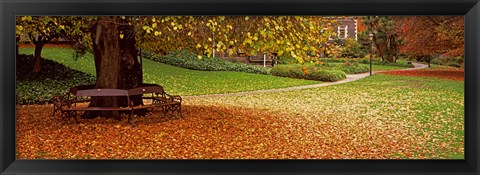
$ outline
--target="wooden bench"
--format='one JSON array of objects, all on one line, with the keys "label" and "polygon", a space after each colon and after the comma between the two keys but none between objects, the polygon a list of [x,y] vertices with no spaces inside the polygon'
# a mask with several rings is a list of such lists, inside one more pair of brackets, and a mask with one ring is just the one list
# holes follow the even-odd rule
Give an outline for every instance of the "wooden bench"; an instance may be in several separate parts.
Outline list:
[{"label": "wooden bench", "polygon": [[[158,107],[162,108],[164,117],[168,113],[176,113],[183,117],[181,110],[181,105],[182,99],[180,96],[167,94],[160,85],[149,85],[149,86],[134,88],[129,90],[115,89],[89,89],[79,90],[75,88],[71,88],[67,94],[62,96],[57,96],[53,98],[54,106],[53,116],[59,109],[62,114],[62,118],[74,118],[78,124],[77,113],[79,111],[129,111],[130,113],[127,121],[134,127],[133,117],[134,111],[138,109],[153,109]],[[126,107],[98,107],[78,106],[77,104],[91,101],[91,97],[108,97],[106,96],[117,97],[126,97],[128,106]],[[134,106],[131,96],[141,96],[143,100],[150,100],[151,103]]]},{"label": "wooden bench", "polygon": [[172,113],[170,114],[176,113],[177,118],[179,113],[180,117],[184,116],[183,115],[181,111],[181,107],[182,99],[180,96],[167,94],[164,90],[162,86],[158,85],[149,85],[151,86],[140,87],[129,89],[128,92],[130,96],[141,95],[143,100],[151,101],[149,102],[151,103],[141,106],[141,108],[148,108],[153,109],[158,107],[162,108],[163,112],[163,116],[164,116],[168,113]]},{"label": "wooden bench", "polygon": [[87,89],[85,90],[77,90],[75,95],[77,99],[81,98],[100,97],[120,97],[122,96],[127,98],[128,107],[104,107],[98,106],[94,107],[84,106],[78,106],[77,103],[81,102],[85,102],[85,100],[76,100],[76,99],[69,101],[65,101],[61,103],[67,104],[60,109],[62,113],[62,117],[67,118],[74,118],[77,123],[79,123],[77,117],[77,111],[130,111],[130,114],[128,118],[128,122],[133,126],[134,124],[132,119],[134,110],[133,102],[129,98],[128,90],[116,89]]},{"label": "wooden bench", "polygon": [[78,90],[77,87],[73,87],[69,89],[69,91],[62,95],[56,96],[53,97],[52,100],[54,107],[52,116],[54,116],[56,112],[60,111],[60,110],[69,106],[73,104],[78,103],[89,102],[91,99],[88,97],[82,98],[84,97],[77,97],[76,94]]}]

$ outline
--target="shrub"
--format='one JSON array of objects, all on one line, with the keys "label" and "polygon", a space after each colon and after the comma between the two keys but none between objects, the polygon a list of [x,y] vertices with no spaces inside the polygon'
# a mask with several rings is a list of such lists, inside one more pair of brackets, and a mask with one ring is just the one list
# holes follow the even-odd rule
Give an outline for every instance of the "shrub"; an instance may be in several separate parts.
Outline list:
[{"label": "shrub", "polygon": [[443,65],[445,64],[441,59],[437,58],[433,59],[429,62],[432,64]]},{"label": "shrub", "polygon": [[16,71],[16,104],[37,104],[50,102],[51,98],[54,96],[63,94],[73,86],[89,84],[94,84],[96,79],[94,76],[69,68],[61,64],[51,60],[45,59],[41,61],[42,71],[38,74],[32,73],[34,58],[30,55],[20,55],[19,60],[21,63]]},{"label": "shrub", "polygon": [[236,62],[232,62],[215,57],[211,58],[199,58],[196,54],[192,53],[187,50],[183,50],[179,51],[169,52],[169,54],[161,56],[158,56],[150,53],[146,53],[145,56],[150,59],[163,63],[184,68],[195,70],[208,71],[233,71],[250,73],[261,74],[269,74],[270,68],[249,65],[242,63]]},{"label": "shrub", "polygon": [[341,52],[341,56],[343,57],[350,58],[362,58],[365,56],[366,52],[366,51],[362,49],[362,45],[354,39],[350,38],[345,39],[345,43]]},{"label": "shrub", "polygon": [[[347,74],[353,74],[364,73],[369,71],[369,67],[362,65],[358,63],[353,63],[345,62],[340,69],[341,70],[345,72]],[[346,64],[347,63],[349,64]]]},{"label": "shrub", "polygon": [[296,59],[290,56],[288,56],[284,54],[284,55],[279,56],[278,59],[278,64],[296,64],[299,62]]},{"label": "shrub", "polygon": [[275,76],[287,77],[291,78],[304,79],[310,80],[325,81],[331,81],[329,82],[338,81],[346,78],[345,72],[338,70],[323,70],[313,66],[301,66],[303,65],[287,66],[279,65],[271,69],[271,74]]},{"label": "shrub", "polygon": [[456,67],[461,67],[461,64],[456,62],[449,62],[445,65],[449,66]]},{"label": "shrub", "polygon": [[452,58],[438,58],[432,59],[430,63],[433,64],[448,66],[457,67],[462,67],[464,60],[464,58],[462,57],[454,57]]},{"label": "shrub", "polygon": [[309,74],[308,74],[306,79],[323,81],[327,81],[332,82],[342,80],[346,78],[346,76],[345,72],[338,70],[319,70],[317,71],[313,71]]}]

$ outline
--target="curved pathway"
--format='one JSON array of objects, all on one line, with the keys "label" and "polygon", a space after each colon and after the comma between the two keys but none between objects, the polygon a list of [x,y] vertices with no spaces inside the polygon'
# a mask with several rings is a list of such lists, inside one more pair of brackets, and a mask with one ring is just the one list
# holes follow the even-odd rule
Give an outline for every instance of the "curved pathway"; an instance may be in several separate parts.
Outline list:
[{"label": "curved pathway", "polygon": [[[369,76],[370,75],[369,71],[368,73],[354,74],[347,75],[346,79],[334,82],[328,82],[317,84],[289,87],[285,88],[273,89],[262,90],[250,91],[233,93],[219,94],[212,94],[202,95],[192,96],[188,96],[182,97],[187,99],[190,98],[199,98],[210,97],[231,96],[237,96],[253,94],[265,93],[272,92],[278,92],[296,90],[307,89],[321,87],[328,86],[350,82],[358,80]],[[414,70],[427,68],[428,66],[424,64],[417,63],[413,63],[414,67],[413,68],[399,69],[402,70]],[[383,71],[376,71],[372,72],[372,74],[389,71],[387,70]]]}]

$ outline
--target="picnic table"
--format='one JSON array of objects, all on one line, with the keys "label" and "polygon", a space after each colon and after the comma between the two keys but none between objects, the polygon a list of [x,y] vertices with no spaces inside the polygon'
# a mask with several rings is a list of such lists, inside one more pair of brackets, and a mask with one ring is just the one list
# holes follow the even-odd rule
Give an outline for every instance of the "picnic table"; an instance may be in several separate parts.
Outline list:
[{"label": "picnic table", "polygon": [[[128,121],[134,127],[133,116],[135,110],[143,109],[152,110],[155,108],[162,108],[164,117],[168,113],[174,114],[177,116],[183,117],[181,110],[181,105],[182,99],[180,96],[167,94],[164,90],[162,86],[154,84],[146,84],[146,86],[139,87],[127,90],[123,89],[114,89],[92,88],[95,86],[89,85],[76,87],[72,87],[65,95],[57,96],[52,99],[54,104],[53,115],[60,110],[63,118],[74,118],[77,123],[79,123],[77,116],[77,112],[82,111],[122,111],[129,112]],[[110,106],[99,106],[79,105],[81,103],[89,103],[93,97],[125,97],[127,104],[127,106],[112,107]],[[138,105],[134,105],[131,97],[141,95],[142,103]],[[150,103],[143,103],[144,100],[150,101]]]}]

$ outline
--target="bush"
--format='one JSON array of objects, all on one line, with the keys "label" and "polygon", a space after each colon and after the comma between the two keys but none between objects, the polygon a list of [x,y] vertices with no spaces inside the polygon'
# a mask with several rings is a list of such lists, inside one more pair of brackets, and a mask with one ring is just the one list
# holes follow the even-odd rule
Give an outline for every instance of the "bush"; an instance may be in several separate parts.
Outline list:
[{"label": "bush", "polygon": [[288,56],[284,54],[284,55],[279,56],[278,59],[278,64],[296,64],[299,62],[296,59],[290,56]]},{"label": "bush", "polygon": [[338,70],[323,70],[313,66],[301,66],[303,65],[287,66],[279,65],[271,69],[271,74],[275,76],[287,77],[291,78],[304,79],[310,80],[325,81],[333,82],[334,81],[338,81],[346,78],[346,76],[345,72]]},{"label": "bush", "polygon": [[449,66],[456,67],[461,67],[461,64],[456,62],[449,62],[445,65]]},{"label": "bush", "polygon": [[364,73],[369,71],[369,67],[362,65],[358,63],[352,63],[346,62],[341,66],[340,70],[344,71],[347,74],[353,74]]},{"label": "bush", "polygon": [[367,53],[366,51],[362,49],[362,45],[354,39],[350,38],[346,38],[345,43],[341,52],[341,56],[347,58],[363,58],[366,54]]},{"label": "bush", "polygon": [[430,62],[431,64],[444,65],[445,64],[441,59],[435,58],[436,59],[432,59]]},{"label": "bush", "polygon": [[68,91],[70,87],[74,86],[90,84],[94,84],[96,79],[94,76],[72,69],[51,60],[45,59],[41,61],[42,71],[38,74],[32,73],[34,58],[30,55],[20,55],[19,60],[21,63],[16,71],[16,104],[37,104],[50,102],[51,98],[54,96],[63,94]]},{"label": "bush", "polygon": [[441,65],[446,66],[458,67],[462,67],[462,66],[464,62],[464,58],[462,57],[454,57],[452,58],[436,58],[431,60],[430,63],[433,64]]},{"label": "bush", "polygon": [[192,53],[187,50],[182,50],[180,51],[169,52],[169,54],[161,56],[157,56],[150,53],[146,53],[145,56],[150,59],[163,63],[184,68],[195,70],[208,71],[231,71],[251,73],[260,74],[269,74],[270,68],[249,65],[242,63],[236,62],[232,62],[219,58],[213,57],[215,58],[199,58],[196,54]]}]

